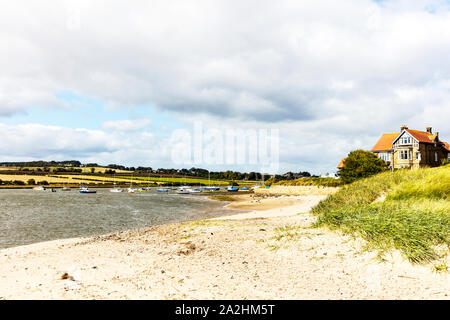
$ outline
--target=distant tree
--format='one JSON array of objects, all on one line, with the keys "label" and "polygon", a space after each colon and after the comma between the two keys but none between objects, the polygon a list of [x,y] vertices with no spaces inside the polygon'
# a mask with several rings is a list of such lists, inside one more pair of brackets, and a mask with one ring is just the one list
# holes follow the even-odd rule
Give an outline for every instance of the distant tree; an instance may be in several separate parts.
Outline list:
[{"label": "distant tree", "polygon": [[347,157],[344,161],[344,166],[339,170],[338,174],[341,179],[346,183],[350,183],[356,180],[361,178],[365,178],[373,175],[387,170],[387,166],[386,162],[379,158],[373,153],[368,151],[360,150],[356,150],[349,153]]},{"label": "distant tree", "polygon": [[311,174],[310,173],[305,171],[306,172],[300,172],[299,175],[303,177],[311,177]]},{"label": "distant tree", "polygon": [[265,186],[269,186],[279,181],[276,177],[272,177],[270,178],[267,180],[266,180],[264,184]]},{"label": "distant tree", "polygon": [[35,185],[36,183],[34,179],[29,179],[27,182],[28,185]]},{"label": "distant tree", "polygon": [[84,166],[86,167],[96,167],[100,166],[96,163],[89,163]]},{"label": "distant tree", "polygon": [[95,173],[95,168],[90,168],[91,173]]},{"label": "distant tree", "polygon": [[44,180],[40,182],[42,183],[40,184],[45,185],[49,185],[49,183],[45,180]]}]

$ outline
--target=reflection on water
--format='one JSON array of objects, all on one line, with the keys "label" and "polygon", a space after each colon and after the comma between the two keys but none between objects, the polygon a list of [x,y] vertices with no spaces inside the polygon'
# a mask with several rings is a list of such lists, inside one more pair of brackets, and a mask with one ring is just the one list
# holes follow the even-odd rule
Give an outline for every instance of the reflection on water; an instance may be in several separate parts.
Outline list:
[{"label": "reflection on water", "polygon": [[44,241],[101,234],[115,231],[188,220],[208,218],[222,215],[231,211],[222,207],[223,203],[211,200],[204,196],[170,194],[163,194],[153,191],[131,194],[125,193],[112,193],[107,189],[98,189],[96,194],[80,194],[77,189],[64,192],[60,190],[56,192],[28,190],[0,190],[0,248],[10,247]]}]

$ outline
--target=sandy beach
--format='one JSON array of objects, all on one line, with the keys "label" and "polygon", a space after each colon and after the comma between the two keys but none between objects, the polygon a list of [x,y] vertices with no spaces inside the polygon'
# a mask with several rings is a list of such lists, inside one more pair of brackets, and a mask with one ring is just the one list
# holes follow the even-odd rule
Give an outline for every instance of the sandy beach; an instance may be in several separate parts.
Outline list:
[{"label": "sandy beach", "polygon": [[59,240],[0,250],[0,299],[449,299],[450,283],[449,273],[438,273],[433,270],[433,264],[414,265],[405,260],[398,252],[394,251],[384,256],[384,261],[377,258],[377,251],[369,250],[362,239],[322,228],[310,228],[316,218],[307,212],[326,195],[275,196],[260,197],[247,195],[238,195],[238,200],[229,204],[230,208],[250,211],[215,219],[165,225],[86,238]]}]

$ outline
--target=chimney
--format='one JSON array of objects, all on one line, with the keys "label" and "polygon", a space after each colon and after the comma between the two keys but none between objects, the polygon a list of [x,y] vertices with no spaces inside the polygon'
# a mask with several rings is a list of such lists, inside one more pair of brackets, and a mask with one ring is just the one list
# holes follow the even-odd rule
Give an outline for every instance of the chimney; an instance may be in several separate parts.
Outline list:
[{"label": "chimney", "polygon": [[401,132],[406,129],[407,129],[409,128],[405,125],[402,125],[400,128],[400,132]]},{"label": "chimney", "polygon": [[426,126],[426,131],[431,134],[432,134],[432,128],[433,127],[429,126],[427,128]]}]

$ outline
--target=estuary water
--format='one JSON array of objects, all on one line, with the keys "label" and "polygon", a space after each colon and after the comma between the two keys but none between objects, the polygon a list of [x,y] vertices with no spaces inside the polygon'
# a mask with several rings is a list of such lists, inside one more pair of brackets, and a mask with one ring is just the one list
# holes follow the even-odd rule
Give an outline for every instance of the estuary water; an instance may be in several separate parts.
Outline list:
[{"label": "estuary water", "polygon": [[107,189],[96,189],[97,194],[80,194],[76,188],[65,192],[57,188],[57,192],[13,189],[15,190],[0,190],[0,249],[39,242],[66,238],[81,237],[102,234],[116,231],[169,223],[209,218],[230,214],[232,210],[224,208],[222,202],[209,199],[205,196],[176,194],[173,190],[167,193],[158,193],[154,190],[147,192],[138,192],[131,194],[126,192],[118,193],[112,193]]}]

